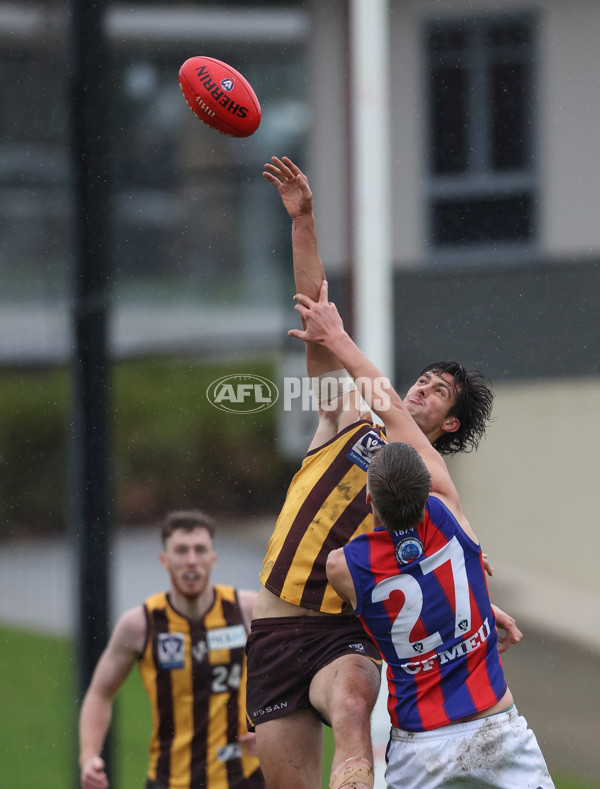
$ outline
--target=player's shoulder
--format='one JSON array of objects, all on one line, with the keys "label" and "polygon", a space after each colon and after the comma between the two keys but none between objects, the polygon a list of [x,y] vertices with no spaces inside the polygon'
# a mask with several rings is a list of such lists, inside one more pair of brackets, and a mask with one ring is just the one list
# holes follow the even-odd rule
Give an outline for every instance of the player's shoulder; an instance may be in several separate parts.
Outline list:
[{"label": "player's shoulder", "polygon": [[215,583],[211,585],[215,596],[221,599],[225,599],[233,601],[238,595],[240,590],[231,584],[221,583]]},{"label": "player's shoulder", "polygon": [[329,453],[334,454],[338,453],[345,445],[346,441],[356,434],[367,435],[375,435],[381,440],[386,441],[385,430],[381,424],[373,424],[369,419],[357,418],[340,427],[332,433],[321,433],[317,432],[305,457],[305,459],[313,457],[319,454]]},{"label": "player's shoulder", "polygon": [[227,600],[231,602],[237,601],[241,606],[247,604],[253,604],[256,599],[258,592],[254,590],[238,588],[232,585],[224,584],[214,584],[215,594],[223,600]]},{"label": "player's shoulder", "polygon": [[143,604],[132,607],[121,614],[117,621],[117,626],[129,627],[133,626],[146,619],[144,606]]},{"label": "player's shoulder", "polygon": [[129,609],[122,614],[117,621],[113,633],[113,639],[118,642],[124,645],[132,646],[139,651],[143,645],[146,639],[148,625],[145,610],[143,604]]},{"label": "player's shoulder", "polygon": [[445,512],[450,510],[439,495],[428,495],[425,507],[431,516],[434,513],[440,513]]},{"label": "player's shoulder", "polygon": [[253,614],[254,605],[258,596],[258,592],[254,590],[242,589],[238,589],[236,592],[239,605],[247,632],[249,632]]},{"label": "player's shoulder", "polygon": [[241,600],[250,600],[254,601],[257,597],[259,593],[255,590],[245,589],[237,589],[238,598]]},{"label": "player's shoulder", "polygon": [[455,502],[446,500],[443,496],[431,495],[428,498],[426,508],[429,513],[429,523],[441,530],[447,535],[464,533],[475,546],[479,547],[479,542],[460,506],[456,506]]},{"label": "player's shoulder", "polygon": [[392,532],[383,526],[379,526],[371,530],[355,536],[351,539],[343,549],[346,553],[350,552],[355,554],[360,552],[373,550],[371,546],[387,544],[392,540]]},{"label": "player's shoulder", "polygon": [[166,590],[149,595],[144,602],[143,605],[147,610],[151,611],[155,609],[160,609],[165,608],[168,604],[168,599]]},{"label": "player's shoulder", "polygon": [[450,502],[447,501],[444,496],[436,493],[428,496],[425,508],[429,514],[429,519],[433,524],[437,524],[449,521],[456,522],[456,515]]}]

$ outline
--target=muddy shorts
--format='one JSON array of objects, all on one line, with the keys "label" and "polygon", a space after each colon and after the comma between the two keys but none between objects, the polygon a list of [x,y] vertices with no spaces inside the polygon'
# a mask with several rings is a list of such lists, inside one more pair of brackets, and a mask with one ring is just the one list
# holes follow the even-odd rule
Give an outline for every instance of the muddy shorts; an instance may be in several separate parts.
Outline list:
[{"label": "muddy shorts", "polygon": [[251,729],[256,725],[302,709],[314,709],[310,703],[309,692],[311,681],[318,671],[341,656],[352,654],[361,655],[371,660],[380,668],[381,658],[379,651],[366,633],[357,617],[351,615],[330,617],[306,616],[270,618],[254,620],[246,645],[247,663],[247,704],[248,724]]},{"label": "muddy shorts", "polygon": [[508,711],[460,724],[449,725],[427,732],[409,732],[393,728],[386,756],[387,766],[385,776],[389,789],[440,789],[447,787],[510,789],[529,787],[533,789],[553,789],[554,785],[534,734],[528,727],[526,722],[514,706]]}]

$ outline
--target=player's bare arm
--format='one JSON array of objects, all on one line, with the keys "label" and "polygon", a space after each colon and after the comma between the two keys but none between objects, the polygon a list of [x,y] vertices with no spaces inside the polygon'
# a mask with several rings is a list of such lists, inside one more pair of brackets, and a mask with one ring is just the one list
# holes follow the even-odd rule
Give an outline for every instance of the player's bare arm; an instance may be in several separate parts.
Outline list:
[{"label": "player's bare arm", "polygon": [[244,622],[245,628],[247,633],[249,632],[252,619],[252,614],[255,601],[258,593],[253,590],[238,590],[238,599]]},{"label": "player's bare arm", "polygon": [[146,636],[146,623],[143,608],[139,606],[123,614],[117,623],[108,644],[97,665],[89,687],[82,704],[79,722],[81,781],[83,789],[106,789],[108,782],[104,768],[104,763],[100,756],[104,742],[112,717],[112,707],[114,696],[125,680],[143,648]]},{"label": "player's bare arm", "polygon": [[344,329],[342,320],[334,304],[328,301],[327,281],[323,282],[320,293],[319,302],[315,302],[300,293],[295,296],[297,303],[296,308],[304,319],[307,328],[303,331],[291,330],[288,335],[325,345],[331,349],[354,378],[358,388],[367,404],[385,422],[388,440],[409,443],[420,453],[432,476],[432,493],[444,499],[449,506],[464,519],[460,507],[456,490],[442,458],[415,422],[389,381],[359,349]]},{"label": "player's bare arm", "polygon": [[[251,590],[238,590],[238,600],[246,631],[248,634],[251,625],[253,608],[258,595],[257,591]],[[246,756],[258,756],[257,752],[256,737],[255,733],[244,731],[238,735],[238,741],[241,745]]]},{"label": "player's bare arm", "polygon": [[326,566],[327,577],[329,582],[342,599],[348,601],[355,609],[357,601],[354,584],[346,561],[343,548],[339,548],[329,553]]},{"label": "player's bare arm", "polygon": [[[313,196],[306,176],[292,160],[285,156],[281,158],[272,157],[271,163],[265,164],[264,178],[277,188],[285,208],[292,220],[292,239],[294,276],[296,291],[317,300],[321,285],[325,277],[323,266],[318,250],[315,220],[313,210]],[[309,451],[326,443],[340,431],[360,418],[360,413],[357,409],[342,408],[341,400],[338,408],[319,409],[319,420],[317,429],[309,447]],[[326,346],[306,343],[307,374],[313,378],[340,370],[342,365]]]},{"label": "player's bare arm", "polygon": [[498,630],[503,632],[498,632],[498,650],[500,653],[504,652],[509,648],[511,644],[518,644],[524,635],[517,626],[515,619],[497,606],[492,603],[492,609],[494,613]]},{"label": "player's bare arm", "polygon": [[[265,166],[263,177],[277,188],[285,209],[292,220],[292,244],[294,277],[296,291],[317,300],[320,290],[321,284],[325,277],[323,265],[318,251],[316,227],[313,209],[313,196],[306,176],[296,164],[287,157],[278,158],[274,156]],[[307,373],[311,378],[332,371],[340,369],[341,365],[328,348],[310,343],[306,343]],[[328,428],[332,425],[329,417],[321,428]],[[341,426],[324,439],[329,440]]]},{"label": "player's bare arm", "polygon": [[313,212],[313,198],[306,176],[288,157],[272,157],[272,163],[266,163],[263,177],[277,188],[285,209],[292,220],[292,239],[295,283],[297,291],[314,299],[318,298],[321,283],[325,277],[323,266],[318,250],[315,220]]}]

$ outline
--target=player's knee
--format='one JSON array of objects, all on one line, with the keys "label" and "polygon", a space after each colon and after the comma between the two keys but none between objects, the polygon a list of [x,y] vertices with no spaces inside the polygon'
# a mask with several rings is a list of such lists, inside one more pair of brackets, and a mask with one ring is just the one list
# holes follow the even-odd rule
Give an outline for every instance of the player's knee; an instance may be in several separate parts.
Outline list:
[{"label": "player's knee", "polygon": [[373,701],[367,696],[363,694],[351,694],[346,697],[344,707],[345,705],[346,715],[361,719],[369,719],[373,708],[374,700]]},{"label": "player's knee", "polygon": [[338,699],[334,707],[331,723],[335,733],[336,729],[341,728],[347,731],[351,728],[354,729],[368,729],[370,724],[370,718],[373,707],[373,705],[369,699],[363,695],[349,693]]}]

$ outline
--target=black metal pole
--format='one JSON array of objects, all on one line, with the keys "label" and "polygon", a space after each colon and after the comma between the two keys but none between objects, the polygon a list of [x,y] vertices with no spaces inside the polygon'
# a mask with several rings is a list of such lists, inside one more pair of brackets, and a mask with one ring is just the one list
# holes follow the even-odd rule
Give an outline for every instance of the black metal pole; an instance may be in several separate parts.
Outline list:
[{"label": "black metal pole", "polygon": [[[109,608],[108,554],[110,519],[108,412],[109,366],[107,355],[107,318],[111,272],[110,257],[110,236],[109,127],[107,116],[109,101],[109,82],[107,49],[103,32],[105,0],[71,0],[70,55],[69,67],[70,87],[71,161],[73,179],[74,235],[73,331],[72,384],[73,388],[71,461],[69,471],[70,528],[76,555],[76,580],[75,597],[77,609],[75,645],[77,672],[77,695],[80,702],[88,686],[95,666],[108,638]],[[111,749],[107,744],[104,757],[108,764]]]}]

